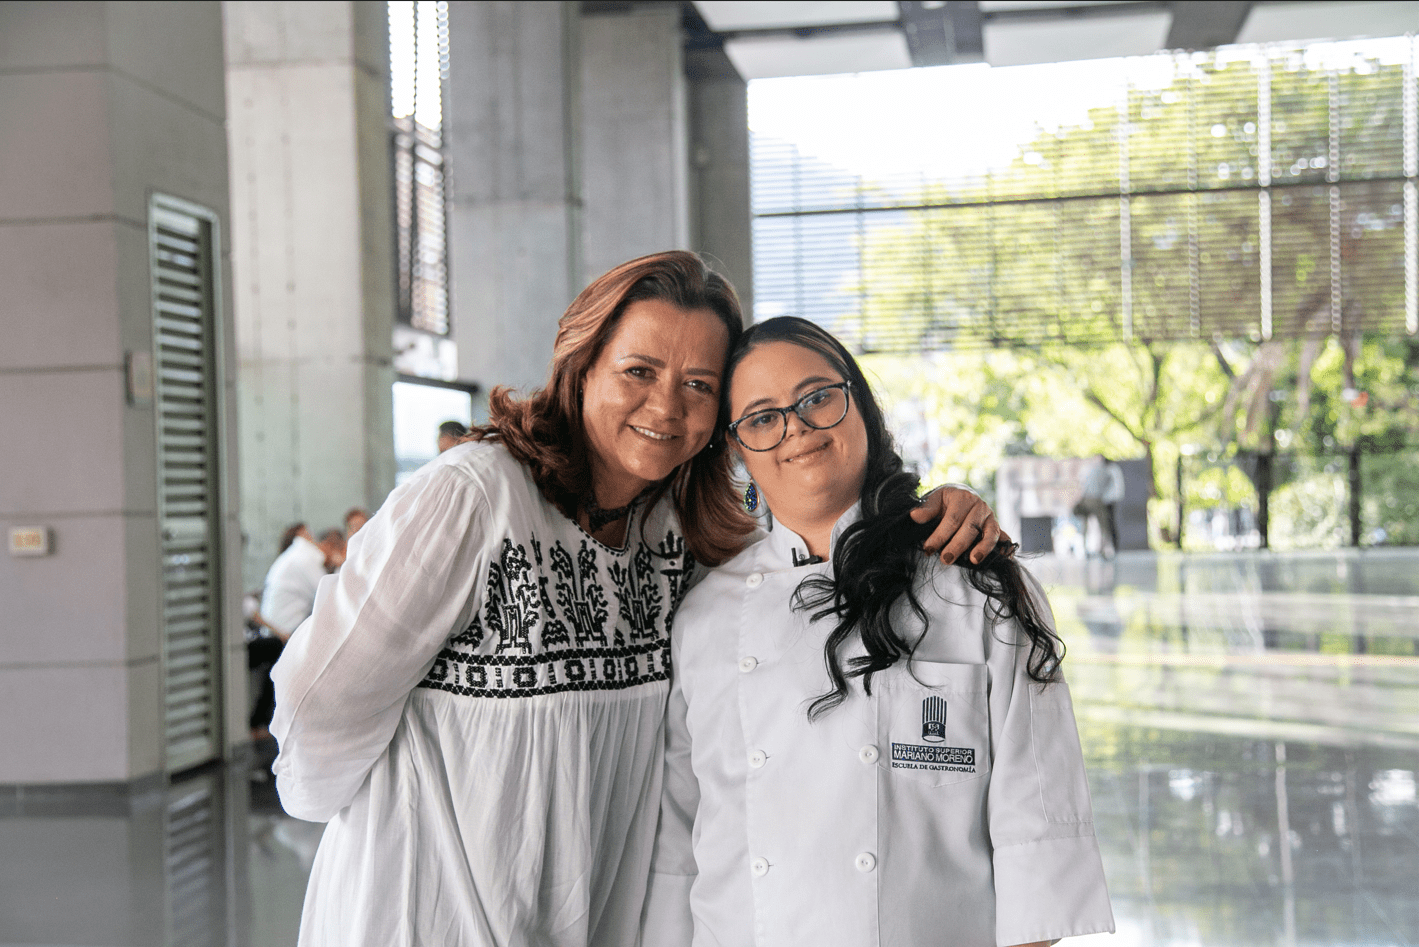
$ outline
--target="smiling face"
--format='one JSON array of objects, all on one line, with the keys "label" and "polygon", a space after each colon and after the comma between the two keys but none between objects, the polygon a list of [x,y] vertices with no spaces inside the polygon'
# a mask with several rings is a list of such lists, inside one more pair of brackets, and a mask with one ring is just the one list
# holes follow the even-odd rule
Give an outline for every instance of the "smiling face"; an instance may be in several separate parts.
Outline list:
[{"label": "smiling face", "polygon": [[[838,518],[859,499],[865,476],[868,453],[867,431],[854,396],[841,423],[826,430],[811,429],[793,411],[788,414],[784,439],[771,450],[758,452],[735,447],[776,518],[814,545],[815,534],[831,531]],[[846,380],[830,361],[815,351],[789,342],[775,341],[754,347],[736,366],[730,384],[731,418],[738,419],[764,408],[786,408],[814,390]]]},{"label": "smiling face", "polygon": [[715,428],[722,373],[730,335],[724,323],[710,310],[685,310],[662,300],[640,300],[626,307],[614,332],[585,376],[583,395],[583,422],[591,453],[593,482],[598,504],[609,509],[628,503],[649,485],[664,479],[706,446]]}]

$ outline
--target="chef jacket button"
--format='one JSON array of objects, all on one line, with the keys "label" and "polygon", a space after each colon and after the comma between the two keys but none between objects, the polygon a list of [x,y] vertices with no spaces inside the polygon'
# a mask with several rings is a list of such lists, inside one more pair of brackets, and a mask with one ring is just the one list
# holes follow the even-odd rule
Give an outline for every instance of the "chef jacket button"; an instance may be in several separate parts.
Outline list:
[{"label": "chef jacket button", "polygon": [[855,865],[859,872],[866,873],[873,871],[876,866],[876,858],[871,852],[863,852],[856,856]]},{"label": "chef jacket button", "polygon": [[759,573],[753,573],[748,576],[746,580],[746,585],[751,589],[760,587],[764,580],[764,576]]},{"label": "chef jacket button", "polygon": [[754,750],[749,754],[748,759],[749,765],[755,769],[763,767],[767,761],[767,754],[761,750]]},{"label": "chef jacket button", "polygon": [[865,764],[874,764],[879,758],[880,753],[877,747],[869,744],[862,747],[859,753],[860,760]]},{"label": "chef jacket button", "polygon": [[756,877],[762,877],[767,874],[770,866],[768,860],[762,857],[757,857],[752,860],[750,865],[752,874]]},{"label": "chef jacket button", "polygon": [[756,669],[758,662],[757,658],[750,656],[744,656],[739,662],[739,668],[742,673],[749,673]]}]

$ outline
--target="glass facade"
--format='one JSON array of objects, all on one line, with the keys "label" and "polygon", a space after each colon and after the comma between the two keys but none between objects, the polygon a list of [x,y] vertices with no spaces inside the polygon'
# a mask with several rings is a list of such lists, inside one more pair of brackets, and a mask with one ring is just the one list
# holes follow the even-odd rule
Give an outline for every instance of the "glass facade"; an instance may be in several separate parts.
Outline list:
[{"label": "glass facade", "polygon": [[[796,313],[820,322],[865,352],[910,352],[963,346],[1282,337],[1417,332],[1415,223],[1416,151],[1415,43],[1412,37],[1303,46],[1239,46],[1208,52],[989,70],[956,67],[899,74],[754,83],[751,93],[756,318]],[[832,102],[837,143],[805,133],[783,107],[789,83]],[[888,128],[883,102],[907,117]],[[882,138],[875,148],[844,141]],[[1034,121],[1022,129],[1015,117],[1024,112]],[[880,85],[856,94],[849,84]]]}]

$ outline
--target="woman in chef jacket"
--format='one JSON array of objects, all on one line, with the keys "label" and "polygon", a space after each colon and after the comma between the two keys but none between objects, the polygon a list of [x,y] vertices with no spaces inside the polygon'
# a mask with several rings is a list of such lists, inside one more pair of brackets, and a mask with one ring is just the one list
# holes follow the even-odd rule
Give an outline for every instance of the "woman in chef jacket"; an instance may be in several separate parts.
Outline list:
[{"label": "woman in chef jacket", "polygon": [[909,518],[918,484],[892,448],[881,411],[853,357],[829,333],[804,320],[787,317],[757,324],[735,346],[726,377],[730,440],[774,519],[769,535],[715,570],[688,595],[674,622],[664,798],[643,933],[646,947],[788,945],[1003,947],[1113,929],[1077,732],[1059,664],[1063,653],[1042,589],[1000,547],[978,568],[944,566],[900,540],[919,529]]}]

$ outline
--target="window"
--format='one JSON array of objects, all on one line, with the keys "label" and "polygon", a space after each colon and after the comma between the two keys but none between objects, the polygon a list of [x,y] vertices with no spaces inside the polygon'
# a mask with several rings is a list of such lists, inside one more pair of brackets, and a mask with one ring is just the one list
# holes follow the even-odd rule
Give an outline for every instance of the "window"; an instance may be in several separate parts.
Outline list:
[{"label": "window", "polygon": [[1228,47],[1217,51],[1003,69],[952,67],[849,77],[759,81],[751,85],[756,318],[792,313],[820,322],[862,351],[908,352],[951,347],[1149,339],[1267,338],[1279,335],[1419,332],[1419,261],[1416,257],[1416,142],[1415,41],[1400,38],[1304,46]]},{"label": "window", "polygon": [[415,329],[443,337],[450,332],[446,216],[446,161],[443,138],[443,92],[448,76],[448,14],[445,0],[407,0],[389,3],[393,161],[398,282],[398,321]]}]

